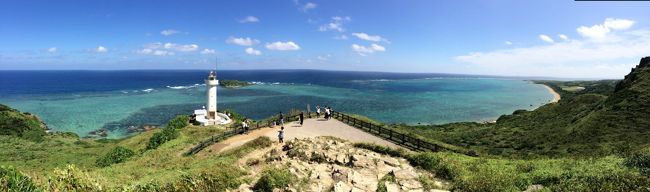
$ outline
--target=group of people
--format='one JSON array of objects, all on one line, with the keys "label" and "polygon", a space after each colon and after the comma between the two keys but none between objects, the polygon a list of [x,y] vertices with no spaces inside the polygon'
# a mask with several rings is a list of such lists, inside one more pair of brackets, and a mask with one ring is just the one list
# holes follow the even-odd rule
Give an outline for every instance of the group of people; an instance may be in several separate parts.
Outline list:
[{"label": "group of people", "polygon": [[[280,130],[278,130],[278,139],[280,143],[283,143],[284,135],[284,120],[285,118],[283,113],[279,112],[277,116],[277,121],[273,121],[273,125],[269,124],[269,127],[273,127],[277,125],[280,125]],[[331,119],[332,115],[332,110],[331,108],[327,106],[323,107],[317,106],[316,108],[317,118],[320,118],[321,113],[325,114],[324,115],[324,118],[327,120]],[[242,134],[248,134],[249,128],[250,130],[248,119],[244,119],[241,124],[242,130]],[[298,116],[298,120],[300,124],[300,126],[303,126],[304,122],[304,112],[300,112]]]},{"label": "group of people", "polygon": [[[325,120],[327,120],[331,119],[332,115],[332,111],[331,107],[327,106],[325,106],[322,111],[323,111],[324,116]],[[320,118],[321,111],[321,107],[319,106],[316,107],[317,118]]]}]

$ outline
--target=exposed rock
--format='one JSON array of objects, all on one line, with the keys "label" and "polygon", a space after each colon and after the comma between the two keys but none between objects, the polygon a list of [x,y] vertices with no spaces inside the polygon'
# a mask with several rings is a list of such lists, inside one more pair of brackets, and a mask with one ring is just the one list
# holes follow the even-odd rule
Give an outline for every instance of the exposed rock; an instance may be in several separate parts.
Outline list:
[{"label": "exposed rock", "polygon": [[94,137],[107,137],[108,133],[108,130],[105,128],[102,128],[88,132],[89,136]]},{"label": "exposed rock", "polygon": [[[249,167],[258,171],[251,172],[253,178],[259,178],[258,172],[265,167],[282,167],[298,178],[302,184],[291,185],[285,190],[310,191],[339,191],[343,192],[358,191],[376,191],[380,181],[386,174],[394,172],[396,182],[385,182],[388,191],[422,191],[423,187],[418,178],[420,174],[431,174],[416,169],[409,164],[407,160],[377,153],[364,149],[355,148],[351,143],[326,137],[317,137],[319,138],[295,139],[287,142],[282,146],[275,145],[263,152],[267,162],[250,167],[242,163],[243,167]],[[245,159],[239,162],[248,162]],[[260,157],[248,157],[254,159]],[[254,185],[254,182],[247,185]]]},{"label": "exposed rock", "polygon": [[416,180],[401,180],[403,181],[398,181],[399,185],[400,184],[402,190],[410,190],[421,189],[423,187],[421,183]]},{"label": "exposed rock", "polygon": [[416,179],[418,178],[418,174],[412,169],[402,169],[394,172],[396,180],[407,180]]},{"label": "exposed rock", "polygon": [[400,190],[399,185],[398,185],[395,183],[390,182],[386,181],[385,181],[384,185],[386,186],[387,192],[399,192]]},{"label": "exposed rock", "polygon": [[529,185],[525,191],[526,192],[535,192],[542,191],[543,188],[545,188],[541,185],[537,184],[533,185]]},{"label": "exposed rock", "polygon": [[346,183],[342,181],[337,182],[334,186],[334,192],[350,192],[352,189],[352,187],[351,187]]}]

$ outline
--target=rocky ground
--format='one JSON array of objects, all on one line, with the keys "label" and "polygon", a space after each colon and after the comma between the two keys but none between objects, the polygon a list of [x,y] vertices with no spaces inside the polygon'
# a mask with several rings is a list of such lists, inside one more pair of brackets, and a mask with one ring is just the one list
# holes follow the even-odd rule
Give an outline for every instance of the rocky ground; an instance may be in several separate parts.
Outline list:
[{"label": "rocky ground", "polygon": [[340,139],[329,137],[316,137],[318,138],[295,139],[283,144],[278,144],[268,148],[255,151],[239,161],[241,167],[249,170],[252,178],[250,183],[241,185],[236,191],[252,191],[252,187],[259,178],[262,171],[271,167],[282,169],[288,169],[290,173],[296,176],[299,181],[281,189],[277,189],[273,191],[334,191],[338,192],[361,191],[378,191],[378,189],[388,191],[445,191],[448,183],[434,177],[431,173],[412,167],[406,159],[393,157],[354,147],[351,143]]}]

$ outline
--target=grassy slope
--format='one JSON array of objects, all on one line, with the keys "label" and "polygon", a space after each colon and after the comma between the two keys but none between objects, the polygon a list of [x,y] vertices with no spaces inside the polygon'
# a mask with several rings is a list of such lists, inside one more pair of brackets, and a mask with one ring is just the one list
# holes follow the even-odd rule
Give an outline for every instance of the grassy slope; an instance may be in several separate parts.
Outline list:
[{"label": "grassy slope", "polygon": [[[613,80],[560,82],[556,81],[538,81],[552,87],[562,95],[560,102],[547,104],[533,111],[519,110],[510,115],[501,116],[495,124],[459,123],[440,125],[414,126],[396,125],[395,129],[479,151],[484,154],[507,156],[573,156],[577,155],[596,156],[604,156],[614,154],[625,155],[643,148],[650,146],[650,101],[650,59],[645,59],[640,66],[621,83]],[[586,90],[575,92],[562,90],[561,87],[580,86]]]},{"label": "grassy slope", "polygon": [[3,135],[18,136],[30,140],[34,141],[38,141],[42,140],[45,134],[45,130],[40,126],[44,126],[39,119],[35,116],[28,113],[21,113],[20,111],[16,110],[4,105],[0,104],[0,136]]},{"label": "grassy slope", "polygon": [[[70,164],[74,164],[77,168],[87,171],[92,175],[97,176],[100,183],[105,186],[112,187],[119,185],[131,185],[149,183],[164,183],[178,179],[181,175],[197,173],[207,170],[217,170],[227,168],[235,160],[236,156],[181,157],[181,153],[197,143],[202,139],[222,131],[222,128],[212,127],[200,127],[190,126],[180,130],[180,136],[176,139],[165,143],[155,150],[143,151],[152,134],[161,130],[153,130],[120,140],[102,140],[82,139],[70,134],[47,135],[43,142],[34,142],[12,136],[0,136],[0,159],[2,165],[15,167],[19,170],[31,176],[40,184],[45,184],[56,168],[63,168]],[[137,151],[137,155],[126,162],[102,168],[97,167],[95,163],[96,159],[114,147],[119,145]]]}]

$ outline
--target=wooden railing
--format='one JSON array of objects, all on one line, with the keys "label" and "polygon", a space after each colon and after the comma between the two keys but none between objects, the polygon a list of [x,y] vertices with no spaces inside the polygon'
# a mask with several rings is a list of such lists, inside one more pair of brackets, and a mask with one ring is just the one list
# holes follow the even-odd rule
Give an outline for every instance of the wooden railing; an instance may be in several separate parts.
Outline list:
[{"label": "wooden railing", "polygon": [[[235,135],[240,134],[243,130],[239,127],[235,127],[223,132],[216,134],[201,142],[183,154],[186,156],[194,155],[207,147],[213,144],[226,139]],[[267,127],[272,127],[274,122],[279,122],[277,117],[264,122],[259,122],[251,123],[249,132],[250,131]],[[299,115],[288,116],[284,117],[286,123],[299,120]],[[315,117],[315,113],[305,113],[304,116],[305,119]]]},{"label": "wooden railing", "polygon": [[409,149],[417,151],[430,151],[435,152],[448,149],[440,145],[416,138],[412,136],[394,131],[394,130],[359,119],[336,111],[333,112],[333,117],[353,127],[357,128],[374,135],[379,137],[390,141],[396,144]]},{"label": "wooden railing", "polygon": [[[459,152],[459,151],[447,148],[441,145],[417,138],[403,133],[397,132],[391,129],[362,120],[333,110],[332,116],[342,122],[389,141],[406,148],[416,151],[429,151],[436,152],[444,150]],[[241,128],[233,128],[221,133],[214,135],[198,144],[185,153],[186,156],[193,155],[199,152],[205,148],[213,144],[238,134],[242,132]],[[266,121],[266,123],[260,122],[252,123],[250,130],[253,130],[273,126],[272,122],[277,122],[277,118]],[[286,123],[299,120],[299,115],[294,115],[285,117],[285,121]],[[305,113],[305,119],[315,117],[314,113],[309,114]]]}]

